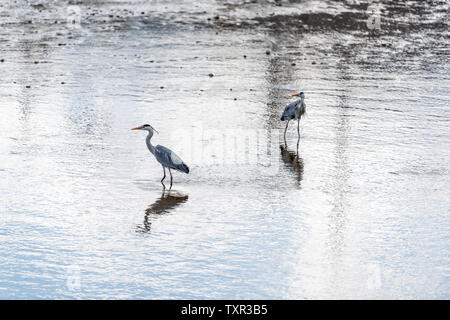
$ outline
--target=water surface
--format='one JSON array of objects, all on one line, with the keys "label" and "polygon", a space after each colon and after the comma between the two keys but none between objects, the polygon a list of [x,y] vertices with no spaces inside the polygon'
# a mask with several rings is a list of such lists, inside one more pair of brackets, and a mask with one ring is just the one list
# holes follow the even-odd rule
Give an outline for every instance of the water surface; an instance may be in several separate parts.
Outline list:
[{"label": "water surface", "polygon": [[[276,299],[358,298],[411,299],[450,298],[449,176],[450,146],[448,3],[442,1],[383,3],[375,9],[360,1],[210,2],[160,2],[120,1],[68,7],[43,1],[32,4],[19,2],[0,6],[0,52],[2,79],[0,83],[0,298],[13,299],[91,298]],[[148,122],[158,130],[153,142],[174,149],[192,169],[189,175],[175,172],[173,190],[162,190],[162,169],[145,147],[145,134],[129,129]],[[283,123],[278,119],[291,94],[303,90],[306,96],[307,116],[301,123],[301,138],[297,152],[296,122],[290,124],[286,147],[282,140]],[[241,138],[258,136],[256,149]],[[381,17],[379,26],[366,23],[375,14]]]}]

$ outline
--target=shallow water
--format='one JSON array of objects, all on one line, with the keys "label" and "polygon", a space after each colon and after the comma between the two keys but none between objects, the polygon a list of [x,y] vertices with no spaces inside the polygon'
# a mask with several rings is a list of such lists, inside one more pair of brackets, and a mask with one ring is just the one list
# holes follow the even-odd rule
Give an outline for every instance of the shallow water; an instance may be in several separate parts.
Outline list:
[{"label": "shallow water", "polygon": [[[449,198],[450,126],[448,5],[445,1],[381,3],[379,27],[366,24],[373,11],[362,1],[324,2],[247,2],[239,6],[217,1],[164,3],[156,0],[148,5],[135,1],[67,7],[35,1],[34,6],[13,4],[0,6],[1,27],[0,52],[2,79],[0,83],[0,298],[207,298],[246,299],[383,298],[387,299],[450,298],[449,262]],[[147,150],[144,133],[129,129],[148,122],[159,131],[152,140],[176,151],[192,169],[189,175],[174,172],[174,186],[170,192],[161,188],[162,169]],[[278,120],[285,105],[292,100],[289,94],[304,90],[308,114],[302,122],[298,155],[296,123],[291,122],[285,148],[282,136],[285,124]]]}]

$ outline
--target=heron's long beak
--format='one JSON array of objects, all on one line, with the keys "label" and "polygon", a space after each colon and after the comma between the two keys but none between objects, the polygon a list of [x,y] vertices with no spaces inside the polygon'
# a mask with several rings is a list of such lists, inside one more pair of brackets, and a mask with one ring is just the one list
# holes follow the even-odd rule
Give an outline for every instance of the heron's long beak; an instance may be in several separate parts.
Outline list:
[{"label": "heron's long beak", "polygon": [[137,130],[142,129],[142,126],[137,127],[130,129],[132,130]]},{"label": "heron's long beak", "polygon": [[297,93],[293,94],[290,96],[299,96],[299,94]]}]

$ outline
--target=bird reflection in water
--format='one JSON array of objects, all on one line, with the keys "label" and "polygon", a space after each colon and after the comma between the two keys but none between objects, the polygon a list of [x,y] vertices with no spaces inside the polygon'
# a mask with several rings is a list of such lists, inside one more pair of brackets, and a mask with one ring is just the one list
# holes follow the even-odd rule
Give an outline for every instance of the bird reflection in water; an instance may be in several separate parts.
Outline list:
[{"label": "bird reflection in water", "polygon": [[304,165],[303,160],[299,155],[298,150],[297,148],[297,152],[290,151],[285,145],[280,145],[281,154],[281,158],[284,163],[289,167],[294,170],[297,174],[298,181],[301,181],[303,177]]},{"label": "bird reflection in water", "polygon": [[151,228],[151,222],[152,216],[156,216],[165,214],[170,212],[174,208],[184,203],[188,200],[188,195],[181,194],[174,190],[170,191],[163,190],[163,192],[160,198],[159,198],[145,210],[145,214],[143,224],[136,227],[136,231],[139,233],[149,233]]}]

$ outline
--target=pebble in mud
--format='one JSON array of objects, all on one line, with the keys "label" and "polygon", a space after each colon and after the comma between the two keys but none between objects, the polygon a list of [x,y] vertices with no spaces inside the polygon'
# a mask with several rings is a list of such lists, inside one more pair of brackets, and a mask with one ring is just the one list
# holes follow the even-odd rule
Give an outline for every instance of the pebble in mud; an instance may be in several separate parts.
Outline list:
[{"label": "pebble in mud", "polygon": [[266,55],[270,55],[271,51],[270,53],[270,50],[266,50]]},{"label": "pebble in mud", "polygon": [[3,63],[5,60],[4,59],[0,59],[0,63]]},{"label": "pebble in mud", "polygon": [[244,59],[248,57],[245,55],[243,55]]},{"label": "pebble in mud", "polygon": [[160,89],[164,89],[164,86],[160,86]]},{"label": "pebble in mud", "polygon": [[213,73],[208,73],[210,74],[207,76],[212,77],[215,75]]}]

